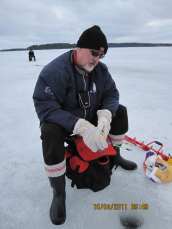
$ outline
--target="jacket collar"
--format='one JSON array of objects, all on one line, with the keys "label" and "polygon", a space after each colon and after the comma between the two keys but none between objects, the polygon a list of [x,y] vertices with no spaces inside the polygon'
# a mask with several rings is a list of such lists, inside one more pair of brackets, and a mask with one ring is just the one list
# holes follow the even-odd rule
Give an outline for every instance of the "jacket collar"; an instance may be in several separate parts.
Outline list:
[{"label": "jacket collar", "polygon": [[71,53],[71,62],[72,64],[75,63],[75,68],[79,74],[85,75],[88,76],[88,72],[86,70],[79,68],[79,67],[75,61],[74,58],[75,60],[74,56],[74,52],[77,50],[73,50]]}]

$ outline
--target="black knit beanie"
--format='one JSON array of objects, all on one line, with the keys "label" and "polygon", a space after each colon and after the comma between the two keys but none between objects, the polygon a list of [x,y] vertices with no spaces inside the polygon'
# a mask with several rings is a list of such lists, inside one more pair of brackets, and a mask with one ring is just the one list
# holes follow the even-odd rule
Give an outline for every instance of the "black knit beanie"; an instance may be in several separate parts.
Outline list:
[{"label": "black knit beanie", "polygon": [[108,49],[107,41],[106,37],[102,31],[101,30],[99,26],[95,25],[94,26],[84,31],[81,35],[77,43],[76,47],[84,48],[93,49],[101,51],[106,54],[106,53]]}]

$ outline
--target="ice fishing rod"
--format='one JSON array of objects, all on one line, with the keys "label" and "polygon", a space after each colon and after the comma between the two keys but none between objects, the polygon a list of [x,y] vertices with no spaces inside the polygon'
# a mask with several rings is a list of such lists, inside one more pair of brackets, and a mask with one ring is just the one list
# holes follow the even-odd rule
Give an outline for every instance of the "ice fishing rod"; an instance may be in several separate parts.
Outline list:
[{"label": "ice fishing rod", "polygon": [[[126,149],[124,150],[132,151],[132,149],[125,148],[121,146],[113,144],[107,141],[106,141],[109,146],[110,145],[115,146],[119,148]],[[103,136],[105,139],[106,140],[106,137],[103,132],[100,131]]]},{"label": "ice fishing rod", "polygon": [[109,145],[116,146],[116,147],[124,149],[130,151],[132,151],[132,149],[129,149],[118,145],[112,144],[108,142],[106,143]]},{"label": "ice fishing rod", "polygon": [[115,146],[129,151],[132,151],[132,149],[122,147],[122,146],[117,145],[113,144],[113,146]]}]

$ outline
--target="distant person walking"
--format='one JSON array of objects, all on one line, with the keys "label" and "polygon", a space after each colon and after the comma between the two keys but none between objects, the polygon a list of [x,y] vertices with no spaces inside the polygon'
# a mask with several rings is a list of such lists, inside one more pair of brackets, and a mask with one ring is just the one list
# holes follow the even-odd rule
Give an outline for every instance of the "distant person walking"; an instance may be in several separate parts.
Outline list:
[{"label": "distant person walking", "polygon": [[30,49],[29,54],[29,61],[33,61],[32,60],[33,57],[35,62],[36,59],[34,53],[32,49]]}]

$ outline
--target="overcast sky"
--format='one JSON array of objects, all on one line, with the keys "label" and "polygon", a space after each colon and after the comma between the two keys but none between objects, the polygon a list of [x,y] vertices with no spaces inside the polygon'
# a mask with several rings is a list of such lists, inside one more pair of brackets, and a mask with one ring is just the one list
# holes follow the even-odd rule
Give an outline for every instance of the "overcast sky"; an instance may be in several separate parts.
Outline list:
[{"label": "overcast sky", "polygon": [[117,42],[131,42],[172,43],[172,0],[28,0],[0,0],[0,49],[19,48],[26,48],[32,45],[38,44],[55,43],[76,43],[79,37],[84,30],[95,25],[99,25],[102,30],[106,35],[108,43]]}]

